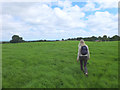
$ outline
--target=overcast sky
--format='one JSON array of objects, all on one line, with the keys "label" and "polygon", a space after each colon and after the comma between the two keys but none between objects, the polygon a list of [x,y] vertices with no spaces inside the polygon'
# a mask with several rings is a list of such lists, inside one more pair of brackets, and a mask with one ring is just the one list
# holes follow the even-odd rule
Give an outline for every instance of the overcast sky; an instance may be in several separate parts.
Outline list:
[{"label": "overcast sky", "polygon": [[109,36],[118,35],[118,3],[116,2],[101,2],[97,0],[92,0],[95,2],[72,2],[67,0],[67,1],[61,0],[63,1],[51,2],[41,2],[43,3],[37,2],[36,3],[30,2],[17,2],[19,3],[12,2],[2,3],[2,13],[0,16],[2,15],[2,39],[3,41],[11,39],[12,35],[17,35],[21,36],[25,40],[32,40],[49,39],[53,40],[65,38],[79,37],[98,36],[108,35]]}]

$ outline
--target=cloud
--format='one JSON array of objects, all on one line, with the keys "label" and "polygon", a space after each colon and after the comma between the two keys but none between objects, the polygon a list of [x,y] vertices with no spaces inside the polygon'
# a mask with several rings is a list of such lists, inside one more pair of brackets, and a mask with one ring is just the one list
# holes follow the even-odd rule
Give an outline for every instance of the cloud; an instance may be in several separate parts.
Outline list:
[{"label": "cloud", "polygon": [[[20,4],[18,5],[16,7],[16,5],[9,8],[9,6],[5,7],[3,13],[3,19],[4,17],[3,23],[7,26],[3,26],[3,33],[6,33],[10,35],[15,34],[19,34],[25,36],[25,34],[31,34],[32,37],[35,32],[37,34],[33,37],[37,37],[38,38],[36,39],[40,39],[38,37],[41,37],[40,34],[44,37],[50,36],[47,34],[49,34],[56,36],[52,38],[56,38],[57,35],[55,34],[66,32],[72,32],[70,31],[74,28],[80,28],[85,27],[85,26],[84,22],[79,18],[82,18],[86,15],[80,10],[81,9],[77,6],[66,8],[65,7],[62,11],[61,9],[56,7],[57,8],[52,8],[47,5],[48,4],[44,4],[36,5],[37,4],[30,6],[31,5],[27,5],[27,7]],[[6,34],[3,34],[3,37],[6,37]],[[24,6],[21,8],[19,7]],[[61,38],[63,37],[58,37]],[[51,37],[47,37],[49,38]],[[6,11],[7,10],[9,11]]]},{"label": "cloud", "polygon": [[81,9],[84,11],[91,11],[100,10],[100,8],[96,8],[95,5],[95,3],[93,2],[87,2],[87,4]]},{"label": "cloud", "polygon": [[[98,10],[105,9],[118,8],[118,0],[93,0],[91,1],[87,1],[87,4],[81,9],[84,11],[94,11]],[[96,8],[96,6],[97,6],[97,7]]]},{"label": "cloud", "polygon": [[63,1],[59,0],[58,1],[58,5],[59,7],[68,8],[72,6],[72,2],[68,0]]},{"label": "cloud", "polygon": [[118,34],[118,18],[117,14],[115,15],[111,14],[107,11],[103,12],[97,12],[93,15],[88,16],[88,20],[86,21],[87,23],[88,29],[89,27],[90,33],[91,31],[93,35],[102,35],[106,34],[110,36],[116,34]]},{"label": "cloud", "polygon": [[99,7],[100,9],[113,8],[118,8],[118,0],[94,0],[91,2],[95,2],[101,6]]},{"label": "cloud", "polygon": [[29,31],[29,27],[28,27],[22,22],[18,22],[14,21],[14,17],[10,15],[4,15],[1,17],[5,19],[3,20],[2,24],[3,22],[2,27],[2,32],[3,40],[10,40],[10,37],[15,34],[20,35],[24,35],[24,33],[29,32],[31,31]]},{"label": "cloud", "polygon": [[[10,40],[12,35],[17,34],[21,36],[26,40],[45,39],[60,39],[64,38],[73,37],[84,36],[101,35],[105,34],[112,35],[117,33],[117,15],[113,15],[107,11],[104,12],[98,11],[95,10],[101,9],[95,7],[95,3],[91,2],[88,2],[84,7],[80,8],[78,5],[72,6],[72,3],[69,1],[58,1],[57,5],[58,6],[53,8],[50,3],[3,3],[3,9],[2,13],[3,21],[3,25],[2,29],[3,33],[2,38],[3,36],[3,40]],[[86,14],[84,11],[96,11],[95,13],[91,15],[87,16],[87,20],[86,18]]]}]

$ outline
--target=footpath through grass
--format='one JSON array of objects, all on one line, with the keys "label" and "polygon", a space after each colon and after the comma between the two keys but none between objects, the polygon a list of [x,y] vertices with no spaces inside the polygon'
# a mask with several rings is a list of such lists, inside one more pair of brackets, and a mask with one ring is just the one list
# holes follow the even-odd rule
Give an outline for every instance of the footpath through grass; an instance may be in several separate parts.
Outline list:
[{"label": "footpath through grass", "polygon": [[118,42],[87,42],[85,43],[89,46],[90,52],[90,57],[91,57],[87,65],[89,77],[84,76],[83,72],[80,71],[80,63],[77,63],[76,60],[78,48],[78,45],[79,41],[60,41],[58,42],[39,42],[25,43],[7,44],[3,44],[2,51],[2,70],[3,70],[2,74],[2,78],[3,88],[117,88],[118,86]]}]

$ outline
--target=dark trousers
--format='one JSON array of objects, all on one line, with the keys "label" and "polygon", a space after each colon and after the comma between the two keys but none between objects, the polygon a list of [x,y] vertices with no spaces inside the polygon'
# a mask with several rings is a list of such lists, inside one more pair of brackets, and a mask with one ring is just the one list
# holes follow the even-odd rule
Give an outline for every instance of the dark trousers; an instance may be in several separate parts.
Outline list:
[{"label": "dark trousers", "polygon": [[83,62],[84,64],[84,72],[87,73],[88,73],[87,68],[87,56],[82,56],[78,57],[80,58],[80,64],[82,72],[83,70]]}]

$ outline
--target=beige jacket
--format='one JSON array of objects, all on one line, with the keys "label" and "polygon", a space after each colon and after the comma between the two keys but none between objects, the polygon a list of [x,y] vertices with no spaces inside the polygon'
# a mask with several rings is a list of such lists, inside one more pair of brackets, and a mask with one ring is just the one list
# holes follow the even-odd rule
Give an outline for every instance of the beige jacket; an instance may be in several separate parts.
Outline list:
[{"label": "beige jacket", "polygon": [[81,46],[79,45],[78,49],[78,53],[77,60],[79,60],[79,56],[87,56],[88,59],[90,59],[90,55],[88,46],[86,45],[84,46],[86,46],[88,50],[88,54],[84,55],[81,54]]}]

